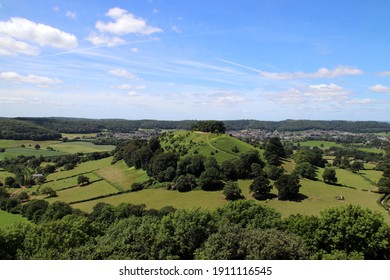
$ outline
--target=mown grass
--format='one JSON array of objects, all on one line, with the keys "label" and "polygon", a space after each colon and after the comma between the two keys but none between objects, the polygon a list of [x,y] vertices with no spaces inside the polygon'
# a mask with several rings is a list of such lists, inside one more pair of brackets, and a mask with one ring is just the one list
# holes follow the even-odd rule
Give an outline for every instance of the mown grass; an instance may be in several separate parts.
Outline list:
[{"label": "mown grass", "polygon": [[[44,183],[41,187],[42,188],[46,186],[50,187],[54,190],[57,191],[68,188],[73,186],[77,186],[78,185],[77,178],[78,180],[78,175],[68,178],[57,179],[57,180]],[[82,175],[88,178],[89,178],[90,182],[96,181],[101,179],[97,175],[92,172],[89,173],[85,173]]]},{"label": "mown grass", "polygon": [[56,201],[61,201],[69,203],[86,199],[90,199],[96,197],[104,195],[113,194],[118,192],[118,190],[112,186],[112,185],[105,181],[99,181],[85,186],[81,186],[63,190],[58,192],[56,197],[49,198],[46,200],[50,203]]},{"label": "mown grass", "polygon": [[136,182],[143,182],[148,180],[149,176],[147,175],[145,170],[139,169],[138,170],[133,167],[129,168],[123,160],[112,165],[104,167],[95,172],[100,177],[108,181],[118,185],[124,190],[128,190],[131,189],[131,185]]},{"label": "mown grass", "polygon": [[15,174],[9,172],[4,170],[5,169],[0,169],[0,182],[4,183],[5,179],[5,178],[10,177],[15,177]]},{"label": "mown grass", "polygon": [[[6,158],[14,158],[20,155],[40,157],[40,156],[47,157],[59,156],[64,155],[76,153],[87,153],[109,151],[111,151],[116,147],[111,145],[95,145],[89,142],[80,142],[82,141],[74,142],[48,141],[17,140],[0,140],[0,148],[4,148],[5,152],[0,153],[0,160],[4,160]],[[40,145],[40,149],[35,149],[35,145]],[[54,150],[46,150],[49,146]]]},{"label": "mown grass", "polygon": [[0,210],[0,227],[7,226],[5,225],[10,225],[16,223],[22,222],[23,223],[28,223],[29,221],[25,218],[20,215],[16,214],[13,214]]},{"label": "mown grass", "polygon": [[86,173],[90,173],[91,172],[110,165],[112,160],[112,157],[107,157],[109,158],[106,158],[94,161],[90,161],[82,163],[75,167],[74,169],[66,171],[62,170],[48,175],[47,178],[48,181],[52,180],[56,180],[76,176],[80,174]]},{"label": "mown grass", "polygon": [[147,189],[137,192],[125,193],[120,195],[104,198],[98,200],[85,202],[71,205],[74,207],[87,212],[92,211],[94,205],[99,202],[103,202],[118,206],[120,203],[145,204],[149,208],[159,209],[165,206],[172,206],[179,209],[188,209],[195,208],[214,209],[226,203],[222,191],[208,192],[200,190],[191,191],[191,192],[182,193],[175,191],[171,191],[164,189]]}]

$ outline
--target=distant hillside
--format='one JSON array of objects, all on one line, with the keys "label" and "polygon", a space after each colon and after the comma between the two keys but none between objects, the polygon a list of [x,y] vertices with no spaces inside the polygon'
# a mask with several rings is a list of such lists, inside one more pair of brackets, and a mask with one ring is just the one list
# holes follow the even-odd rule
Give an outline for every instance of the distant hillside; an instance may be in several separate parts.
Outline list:
[{"label": "distant hillside", "polygon": [[52,140],[61,138],[61,133],[39,126],[30,122],[14,119],[0,118],[0,139],[28,140]]},{"label": "distant hillside", "polygon": [[[194,120],[170,121],[158,120],[135,120],[113,119],[93,119],[71,118],[16,118],[16,120],[27,122],[43,127],[50,130],[65,133],[97,133],[103,130],[108,130],[114,132],[125,132],[134,131],[140,129],[181,129],[190,130],[193,125],[198,121]],[[258,129],[269,131],[287,131],[322,130],[335,130],[358,133],[390,132],[390,123],[371,121],[343,121],[339,120],[335,121],[303,120],[268,121],[250,120],[225,120],[224,123],[227,130],[235,130]]]}]

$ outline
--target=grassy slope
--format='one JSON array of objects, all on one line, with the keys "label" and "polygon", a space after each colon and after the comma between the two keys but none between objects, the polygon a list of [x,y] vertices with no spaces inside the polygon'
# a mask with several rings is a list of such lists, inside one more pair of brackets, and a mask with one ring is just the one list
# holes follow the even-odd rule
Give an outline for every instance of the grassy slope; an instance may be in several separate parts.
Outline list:
[{"label": "grassy slope", "polygon": [[0,227],[8,225],[19,222],[28,222],[28,220],[20,215],[14,214],[13,214],[0,210]]}]

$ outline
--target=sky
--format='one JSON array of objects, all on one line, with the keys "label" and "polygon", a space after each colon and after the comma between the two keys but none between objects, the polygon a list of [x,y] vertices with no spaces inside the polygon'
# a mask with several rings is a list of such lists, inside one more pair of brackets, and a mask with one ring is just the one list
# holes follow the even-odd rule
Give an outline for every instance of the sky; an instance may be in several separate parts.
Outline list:
[{"label": "sky", "polygon": [[175,120],[204,119],[230,120],[241,119],[273,120],[296,119],[331,120],[367,120],[390,121],[390,1],[322,0],[122,0],[91,1],[52,0],[0,0],[0,117],[68,117]]}]

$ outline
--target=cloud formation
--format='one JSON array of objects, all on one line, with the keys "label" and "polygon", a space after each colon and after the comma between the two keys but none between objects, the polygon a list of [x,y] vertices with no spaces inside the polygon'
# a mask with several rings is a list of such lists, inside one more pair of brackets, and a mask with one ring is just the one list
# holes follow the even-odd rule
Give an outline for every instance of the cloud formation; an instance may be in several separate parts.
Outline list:
[{"label": "cloud formation", "polygon": [[311,73],[300,72],[259,72],[262,77],[273,79],[288,80],[302,78],[335,78],[340,76],[351,75],[362,75],[363,71],[357,68],[352,67],[348,66],[338,66],[336,69],[320,68],[315,72]]},{"label": "cloud formation", "polygon": [[115,76],[124,78],[129,79],[136,79],[137,77],[133,74],[122,68],[114,68],[116,69],[111,69],[109,72],[110,74]]},{"label": "cloud formation", "polygon": [[42,76],[32,75],[31,74],[26,76],[21,75],[15,72],[0,72],[0,80],[3,80],[8,82],[19,83],[27,83],[36,84],[41,86],[45,86],[62,83],[61,79],[55,78],[50,78]]},{"label": "cloud formation", "polygon": [[[78,44],[76,36],[44,24],[36,23],[24,18],[15,17],[7,21],[0,21],[0,36],[14,39],[14,44],[19,42],[15,40],[20,40],[30,42],[38,45],[42,47],[45,46],[50,46],[55,48],[66,49],[71,49],[76,48]],[[0,49],[2,49],[2,45],[0,45]],[[37,48],[34,45],[33,48]]]},{"label": "cloud formation", "polygon": [[383,71],[376,74],[378,76],[390,76],[390,71]]},{"label": "cloud formation", "polygon": [[96,22],[95,26],[97,30],[103,33],[109,33],[117,35],[125,35],[130,33],[134,33],[144,35],[149,35],[157,32],[161,32],[163,31],[159,28],[147,25],[146,21],[142,18],[138,18],[132,14],[127,11],[127,10],[116,7],[109,10],[106,15],[114,20],[107,23],[100,21]]},{"label": "cloud formation", "polygon": [[103,45],[112,46],[126,42],[124,40],[116,36],[112,37],[106,36],[102,34],[92,34],[86,38],[85,39],[90,42],[94,45],[96,46]]},{"label": "cloud formation", "polygon": [[390,93],[390,87],[384,86],[380,84],[375,84],[377,85],[371,86],[370,85],[369,90],[374,91],[372,92],[385,93]]}]

